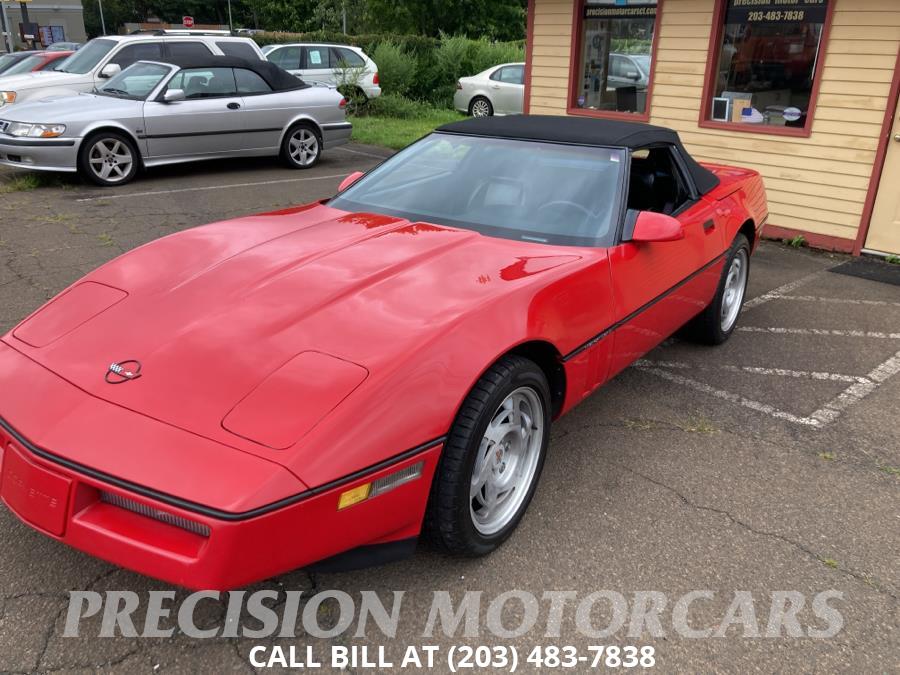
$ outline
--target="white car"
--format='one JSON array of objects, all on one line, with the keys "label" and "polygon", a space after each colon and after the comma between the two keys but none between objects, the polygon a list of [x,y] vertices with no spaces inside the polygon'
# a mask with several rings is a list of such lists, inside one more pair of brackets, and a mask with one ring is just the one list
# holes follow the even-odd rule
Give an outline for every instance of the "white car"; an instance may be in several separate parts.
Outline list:
[{"label": "white car", "polygon": [[55,70],[0,77],[0,109],[26,101],[89,92],[137,61],[145,60],[165,62],[171,59],[178,62],[191,58],[204,58],[214,54],[264,60],[264,55],[252,39],[214,34],[164,34],[155,32],[120,36],[109,36],[93,39],[57,66]]},{"label": "white car", "polygon": [[524,105],[524,63],[508,63],[492,67],[476,75],[462,78],[458,81],[454,98],[454,108],[475,117],[483,117],[495,115],[522,114]]},{"label": "white car", "polygon": [[375,98],[381,95],[377,65],[358,47],[345,45],[298,43],[266,45],[262,50],[268,60],[307,82],[316,82],[334,86],[339,86],[348,83],[341,81],[351,74],[356,81],[352,83],[358,85],[367,98]]}]

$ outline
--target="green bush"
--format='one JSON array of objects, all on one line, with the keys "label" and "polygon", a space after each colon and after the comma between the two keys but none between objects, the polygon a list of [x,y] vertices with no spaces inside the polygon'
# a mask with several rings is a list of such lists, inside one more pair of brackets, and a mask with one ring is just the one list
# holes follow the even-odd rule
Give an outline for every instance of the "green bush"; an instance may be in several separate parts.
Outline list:
[{"label": "green bush", "polygon": [[461,77],[474,75],[494,65],[502,63],[524,61],[525,51],[523,42],[491,42],[486,39],[475,40],[460,36],[443,35],[438,39],[424,36],[395,34],[353,36],[326,31],[307,33],[263,33],[252,36],[260,46],[295,42],[330,42],[354,45],[364,50],[378,65],[380,78],[386,93],[402,94],[409,98],[426,101],[441,107],[451,108],[456,81]]},{"label": "green bush", "polygon": [[370,57],[377,63],[381,86],[384,92],[404,96],[408,94],[415,84],[418,71],[417,60],[415,56],[404,51],[401,46],[390,40],[379,43]]},{"label": "green bush", "polygon": [[369,101],[365,111],[366,114],[378,117],[389,117],[401,119],[413,119],[426,117],[434,113],[435,107],[425,102],[412,100],[396,94],[384,93],[383,95]]}]

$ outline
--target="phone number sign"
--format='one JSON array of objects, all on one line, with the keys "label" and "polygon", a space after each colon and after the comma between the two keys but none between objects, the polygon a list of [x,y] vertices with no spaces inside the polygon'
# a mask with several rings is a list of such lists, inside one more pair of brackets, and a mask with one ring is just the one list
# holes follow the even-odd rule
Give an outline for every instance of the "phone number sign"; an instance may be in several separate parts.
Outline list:
[{"label": "phone number sign", "polygon": [[763,23],[824,23],[827,14],[828,0],[728,0],[725,23],[730,24]]}]

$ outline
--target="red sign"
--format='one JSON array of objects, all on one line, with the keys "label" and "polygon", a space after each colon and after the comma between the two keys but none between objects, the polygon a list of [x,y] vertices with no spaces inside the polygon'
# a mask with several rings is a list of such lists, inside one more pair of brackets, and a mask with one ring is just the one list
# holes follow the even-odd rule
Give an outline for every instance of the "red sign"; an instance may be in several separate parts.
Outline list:
[{"label": "red sign", "polygon": [[184,16],[182,19],[183,26],[187,28],[192,28],[194,25],[194,18],[190,16]]}]

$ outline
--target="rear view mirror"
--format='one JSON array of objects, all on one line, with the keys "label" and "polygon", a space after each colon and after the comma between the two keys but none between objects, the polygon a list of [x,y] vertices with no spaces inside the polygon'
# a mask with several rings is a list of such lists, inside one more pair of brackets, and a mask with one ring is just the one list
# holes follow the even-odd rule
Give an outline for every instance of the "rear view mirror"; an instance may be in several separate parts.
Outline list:
[{"label": "rear view mirror", "polygon": [[168,89],[163,96],[163,101],[167,103],[171,103],[185,100],[186,96],[184,90],[180,89]]},{"label": "rear view mirror", "polygon": [[109,63],[103,67],[99,74],[99,78],[107,79],[111,78],[121,72],[121,67],[117,64],[113,63]]},{"label": "rear view mirror", "polygon": [[639,211],[631,241],[636,242],[663,242],[681,240],[685,235],[684,228],[681,222],[670,216],[660,213],[648,211]]},{"label": "rear view mirror", "polygon": [[345,178],[340,184],[338,188],[338,192],[342,192],[351,186],[355,183],[362,177],[366,174],[362,173],[364,172],[356,171]]}]

